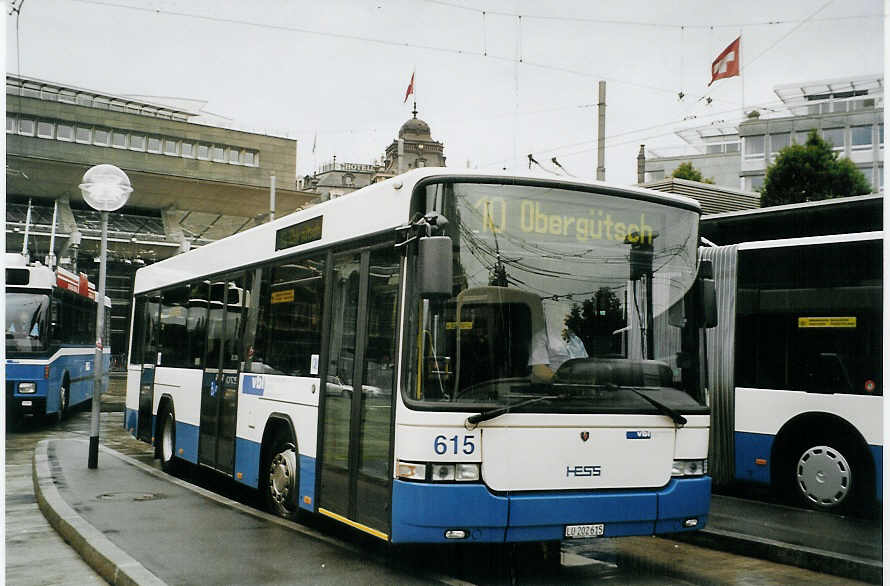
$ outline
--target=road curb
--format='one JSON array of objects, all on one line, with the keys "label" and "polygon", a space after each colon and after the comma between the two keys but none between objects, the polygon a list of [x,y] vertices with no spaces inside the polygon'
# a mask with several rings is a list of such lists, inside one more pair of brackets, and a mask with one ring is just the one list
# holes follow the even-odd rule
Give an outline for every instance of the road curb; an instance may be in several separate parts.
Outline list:
[{"label": "road curb", "polygon": [[49,444],[55,440],[43,439],[36,445],[32,462],[32,477],[35,494],[40,509],[53,528],[79,553],[83,559],[111,584],[125,586],[159,586],[165,583],[109,540],[68,505],[58,491],[49,456]]},{"label": "road curb", "polygon": [[883,579],[883,568],[881,562],[781,542],[714,528],[706,528],[700,531],[682,534],[672,535],[673,539],[691,544],[740,555],[762,559],[846,578],[880,584]]}]

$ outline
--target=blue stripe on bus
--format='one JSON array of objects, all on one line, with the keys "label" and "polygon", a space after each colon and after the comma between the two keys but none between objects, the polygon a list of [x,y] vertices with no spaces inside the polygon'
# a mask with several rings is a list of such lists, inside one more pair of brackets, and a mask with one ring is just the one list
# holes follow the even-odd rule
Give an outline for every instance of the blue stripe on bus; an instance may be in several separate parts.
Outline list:
[{"label": "blue stripe on bus", "polygon": [[133,435],[135,436],[137,430],[138,420],[138,411],[133,409],[126,408],[125,413],[124,424],[124,428]]},{"label": "blue stripe on bus", "polygon": [[258,488],[258,476],[260,456],[260,443],[235,437],[235,455],[234,476],[237,481],[253,488]]},{"label": "blue stripe on bus", "polygon": [[[198,449],[199,427],[195,425],[190,424],[179,421],[176,421],[176,452],[178,457],[192,463],[197,464],[198,460]],[[153,429],[158,429],[154,426]]]},{"label": "blue stripe on bus", "polygon": [[[744,481],[765,484],[770,484],[770,465],[772,445],[775,439],[773,435],[742,432],[735,432],[735,479]],[[766,465],[759,465],[754,462],[759,458],[765,461]]]},{"label": "blue stripe on bus", "polygon": [[[236,437],[234,474],[235,480],[253,488],[259,488],[259,471],[261,451],[261,445],[257,442]],[[315,458],[299,454],[300,473],[299,500],[299,506],[310,511],[314,511],[315,495],[316,464]],[[307,496],[310,503],[304,502]]]},{"label": "blue stripe on bus", "polygon": [[869,447],[875,466],[875,479],[876,497],[879,502],[882,502],[883,490],[883,447],[881,446],[870,445]]},{"label": "blue stripe on bus", "polygon": [[[316,458],[300,455],[300,493],[299,506],[304,509],[314,512],[315,502]],[[305,502],[305,497],[309,497],[309,503]]]},{"label": "blue stripe on bus", "polygon": [[526,493],[508,496],[493,495],[484,485],[436,484],[411,483],[395,480],[393,486],[393,509],[392,542],[448,543],[443,533],[449,529],[461,529],[469,531],[468,541],[485,542],[562,540],[566,524],[605,523],[605,536],[644,535],[690,530],[682,525],[685,520],[691,518],[698,519],[697,530],[706,525],[711,493],[711,477],[673,479],[661,490],[624,490],[562,493],[554,492]]}]

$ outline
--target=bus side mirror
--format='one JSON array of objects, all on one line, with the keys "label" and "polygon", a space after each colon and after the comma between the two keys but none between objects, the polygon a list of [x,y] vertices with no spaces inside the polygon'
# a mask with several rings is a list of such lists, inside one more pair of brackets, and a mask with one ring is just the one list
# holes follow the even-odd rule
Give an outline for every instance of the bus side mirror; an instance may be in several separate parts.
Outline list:
[{"label": "bus side mirror", "polygon": [[700,298],[701,316],[701,327],[708,328],[715,327],[718,323],[718,317],[715,281],[713,277],[713,266],[711,260],[702,260],[700,264],[699,276],[701,296]]},{"label": "bus side mirror", "polygon": [[418,257],[419,266],[418,275],[419,281],[418,286],[421,298],[427,299],[437,297],[451,297],[453,290],[453,262],[452,239],[447,236],[433,236],[419,238]]}]

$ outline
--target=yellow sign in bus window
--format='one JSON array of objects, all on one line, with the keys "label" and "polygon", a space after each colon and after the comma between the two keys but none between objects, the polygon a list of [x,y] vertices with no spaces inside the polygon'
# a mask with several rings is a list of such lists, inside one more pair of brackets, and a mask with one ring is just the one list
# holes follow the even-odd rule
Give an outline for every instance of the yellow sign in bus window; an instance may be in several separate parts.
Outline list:
[{"label": "yellow sign in bus window", "polygon": [[471,330],[474,323],[466,321],[460,322],[446,322],[446,330],[452,330],[456,329],[465,330]]},{"label": "yellow sign in bus window", "polygon": [[272,293],[271,298],[271,302],[272,304],[293,302],[294,298],[294,289],[287,289],[289,290],[276,291]]},{"label": "yellow sign in bus window", "polygon": [[798,317],[798,328],[857,328],[856,317]]}]

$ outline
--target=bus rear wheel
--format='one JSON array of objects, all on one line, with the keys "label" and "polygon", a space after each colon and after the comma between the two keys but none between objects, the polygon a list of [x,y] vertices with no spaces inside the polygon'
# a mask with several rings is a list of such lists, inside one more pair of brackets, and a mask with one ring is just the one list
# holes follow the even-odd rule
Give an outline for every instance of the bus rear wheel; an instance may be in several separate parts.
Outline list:
[{"label": "bus rear wheel", "polygon": [[270,445],[262,471],[262,488],[265,504],[268,511],[278,516],[292,520],[298,519],[299,511],[297,497],[299,489],[299,470],[297,452],[294,444],[281,436],[277,436]]},{"label": "bus rear wheel", "polygon": [[798,504],[814,509],[835,512],[847,512],[858,508],[867,490],[867,481],[864,461],[855,446],[835,438],[815,438],[808,442],[797,443],[797,449],[793,451],[789,462],[793,467],[791,476],[794,497]]}]

